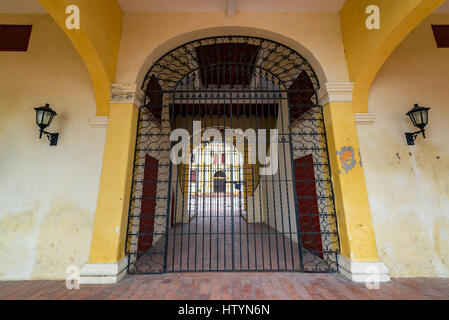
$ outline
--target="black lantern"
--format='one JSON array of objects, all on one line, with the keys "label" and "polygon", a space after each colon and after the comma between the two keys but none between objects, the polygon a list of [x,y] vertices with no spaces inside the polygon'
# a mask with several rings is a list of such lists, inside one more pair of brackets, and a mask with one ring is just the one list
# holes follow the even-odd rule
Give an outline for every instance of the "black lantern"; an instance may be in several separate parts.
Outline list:
[{"label": "black lantern", "polygon": [[40,134],[39,138],[41,139],[43,134],[45,134],[49,140],[51,146],[56,146],[58,141],[59,133],[50,133],[45,131],[45,130],[51,123],[53,119],[57,114],[57,113],[50,108],[49,104],[44,105],[46,106],[35,108],[36,114],[36,123],[40,129]]},{"label": "black lantern", "polygon": [[411,133],[405,133],[408,145],[414,145],[417,137],[421,132],[424,138],[426,138],[425,133],[425,128],[428,123],[428,112],[431,108],[422,107],[417,104],[415,104],[413,109],[407,113],[407,116],[409,116],[414,126],[420,129],[419,131]]}]

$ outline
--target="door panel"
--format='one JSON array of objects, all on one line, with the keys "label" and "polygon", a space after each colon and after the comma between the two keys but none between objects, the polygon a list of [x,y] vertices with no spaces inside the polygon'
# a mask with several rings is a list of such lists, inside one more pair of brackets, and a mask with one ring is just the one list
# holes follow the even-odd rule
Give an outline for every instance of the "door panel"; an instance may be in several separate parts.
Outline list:
[{"label": "door panel", "polygon": [[294,160],[295,166],[296,188],[298,200],[299,224],[301,235],[301,242],[303,247],[308,250],[315,251],[314,254],[322,258],[323,258],[322,249],[323,251],[320,226],[320,219],[317,199],[316,184],[314,168],[313,155],[311,154]]},{"label": "door panel", "polygon": [[153,243],[154,223],[156,208],[157,179],[158,173],[158,160],[149,155],[146,155],[145,162],[144,178],[145,182],[143,186],[141,214],[139,226],[139,231],[138,252],[142,253],[148,251],[152,247]]}]

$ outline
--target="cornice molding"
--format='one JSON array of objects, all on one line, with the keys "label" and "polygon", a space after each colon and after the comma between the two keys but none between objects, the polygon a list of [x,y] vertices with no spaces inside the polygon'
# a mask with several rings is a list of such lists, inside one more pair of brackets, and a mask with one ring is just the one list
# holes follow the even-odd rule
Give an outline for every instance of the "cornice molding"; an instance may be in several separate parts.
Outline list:
[{"label": "cornice molding", "polygon": [[88,118],[89,127],[92,128],[107,128],[109,119],[108,118],[107,116],[94,116],[96,117],[92,117]]},{"label": "cornice molding", "polygon": [[353,97],[354,83],[349,82],[347,83],[326,83],[323,87],[318,90],[318,100],[319,104],[323,106],[331,102],[353,102]]},{"label": "cornice molding", "polygon": [[361,126],[367,126],[375,124],[376,116],[375,114],[365,113],[357,113],[359,114],[355,114],[355,119],[356,125]]},{"label": "cornice molding", "polygon": [[136,83],[131,83],[127,84],[111,84],[111,99],[110,104],[135,104],[136,106],[140,106],[143,104],[144,94],[143,92]]}]

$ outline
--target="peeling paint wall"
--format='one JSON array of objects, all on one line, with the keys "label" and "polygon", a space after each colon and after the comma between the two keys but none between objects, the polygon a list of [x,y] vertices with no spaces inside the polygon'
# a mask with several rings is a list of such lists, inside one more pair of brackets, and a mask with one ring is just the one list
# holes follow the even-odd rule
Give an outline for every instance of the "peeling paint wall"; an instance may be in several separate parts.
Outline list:
[{"label": "peeling paint wall", "polygon": [[[376,115],[376,123],[371,126],[359,126],[358,130],[372,216],[380,259],[390,268],[391,275],[397,277],[449,277],[449,146],[448,142],[449,130],[449,49],[437,49],[430,24],[449,24],[449,14],[439,14],[430,16],[410,34],[396,50],[381,69],[372,87],[369,102],[369,112]],[[414,103],[431,107],[425,140],[419,135],[415,146],[407,146],[404,133],[416,131],[405,114],[412,108]]]},{"label": "peeling paint wall", "polygon": [[[82,267],[88,260],[95,213],[106,129],[88,127],[88,118],[96,115],[96,104],[92,81],[82,60],[62,30],[48,15],[40,14],[0,14],[0,24],[32,24],[33,28],[28,52],[0,52],[0,135],[0,280],[39,279],[64,279],[67,265],[72,264]],[[58,114],[47,131],[60,133],[58,146],[50,147],[46,137],[39,141],[34,108],[49,103]]]}]

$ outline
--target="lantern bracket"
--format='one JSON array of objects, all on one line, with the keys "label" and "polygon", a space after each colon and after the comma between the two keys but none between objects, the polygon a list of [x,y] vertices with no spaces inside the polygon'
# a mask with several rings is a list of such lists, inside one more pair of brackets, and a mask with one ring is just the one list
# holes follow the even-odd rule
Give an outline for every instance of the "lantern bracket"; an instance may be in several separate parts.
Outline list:
[{"label": "lantern bracket", "polygon": [[423,138],[425,138],[425,133],[424,129],[419,131],[411,133],[409,132],[405,133],[408,146],[409,145],[415,145],[415,142],[419,134],[421,133],[423,134]]},{"label": "lantern bracket", "polygon": [[45,131],[41,129],[39,138],[42,139],[42,135],[45,134],[47,137],[50,143],[50,146],[56,146],[58,141],[59,135],[59,133],[50,133]]}]

